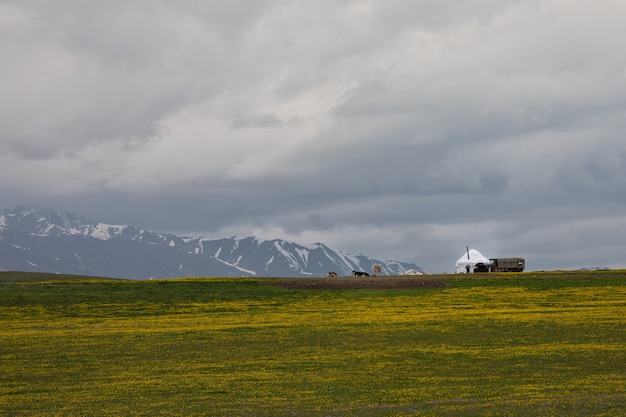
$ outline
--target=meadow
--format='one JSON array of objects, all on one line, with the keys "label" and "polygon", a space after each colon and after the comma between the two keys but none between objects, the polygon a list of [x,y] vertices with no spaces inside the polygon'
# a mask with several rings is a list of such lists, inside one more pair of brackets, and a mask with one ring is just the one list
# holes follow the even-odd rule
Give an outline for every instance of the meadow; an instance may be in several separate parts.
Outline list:
[{"label": "meadow", "polygon": [[281,279],[190,278],[158,281],[113,280],[84,277],[0,272],[0,416],[537,416],[626,416],[626,271],[554,272],[433,277],[446,285],[420,289],[294,289],[281,287]]}]

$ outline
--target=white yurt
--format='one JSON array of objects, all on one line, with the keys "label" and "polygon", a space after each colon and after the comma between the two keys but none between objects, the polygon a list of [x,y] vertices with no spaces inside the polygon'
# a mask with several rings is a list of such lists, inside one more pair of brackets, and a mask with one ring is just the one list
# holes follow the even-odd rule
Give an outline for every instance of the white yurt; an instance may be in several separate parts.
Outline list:
[{"label": "white yurt", "polygon": [[459,258],[456,262],[456,273],[473,273],[476,268],[476,264],[481,264],[487,266],[492,264],[492,261],[477,250],[475,249],[468,249],[464,255]]}]

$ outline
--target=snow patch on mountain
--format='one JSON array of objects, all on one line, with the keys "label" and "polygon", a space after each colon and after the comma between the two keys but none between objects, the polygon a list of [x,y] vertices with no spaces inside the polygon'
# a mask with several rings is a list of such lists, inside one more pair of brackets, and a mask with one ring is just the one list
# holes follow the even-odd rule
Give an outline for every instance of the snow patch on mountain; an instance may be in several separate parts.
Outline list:
[{"label": "snow patch on mountain", "polygon": [[306,266],[307,262],[308,264],[309,251],[305,249],[295,248],[295,251],[300,257]]},{"label": "snow patch on mountain", "polygon": [[226,265],[233,267],[242,272],[246,274],[252,275],[252,276],[256,275],[256,272],[252,270],[247,270],[249,269],[242,268],[236,265],[231,264],[225,261],[218,258],[216,258],[216,260]]},{"label": "snow patch on mountain", "polygon": [[112,238],[115,236],[120,236],[127,227],[128,226],[115,225],[111,225],[100,223],[90,226],[86,226],[83,230],[75,229],[71,229],[72,231],[76,230],[76,234],[81,234],[85,236],[91,237],[102,240],[107,240]]}]

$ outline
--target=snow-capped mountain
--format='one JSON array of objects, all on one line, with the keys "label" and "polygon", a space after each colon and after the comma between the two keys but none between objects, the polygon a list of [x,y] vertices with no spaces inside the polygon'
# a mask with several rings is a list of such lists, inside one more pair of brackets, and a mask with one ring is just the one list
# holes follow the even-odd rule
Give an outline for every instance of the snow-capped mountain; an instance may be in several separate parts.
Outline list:
[{"label": "snow-capped mountain", "polygon": [[333,250],[321,243],[303,245],[278,239],[272,240],[261,240],[254,237],[239,238],[235,237],[215,239],[179,237],[175,235],[150,232],[131,225],[114,225],[92,222],[74,214],[52,210],[19,209],[11,210],[0,210],[0,270],[43,272],[140,279],[193,276],[244,276],[311,277],[326,276],[330,270],[340,275],[350,275],[352,270],[371,272],[374,264],[382,265],[381,275],[398,275],[410,270],[423,271],[417,264],[394,261],[382,261],[362,255],[353,255]]}]

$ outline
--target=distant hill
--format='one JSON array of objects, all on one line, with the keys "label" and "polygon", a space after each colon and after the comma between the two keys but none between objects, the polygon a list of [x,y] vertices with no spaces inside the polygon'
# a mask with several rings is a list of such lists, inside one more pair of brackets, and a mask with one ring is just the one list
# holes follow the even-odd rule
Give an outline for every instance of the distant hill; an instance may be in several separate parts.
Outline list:
[{"label": "distant hill", "polygon": [[352,270],[371,272],[374,264],[382,265],[381,275],[395,275],[424,270],[416,264],[396,261],[382,261],[363,255],[354,255],[332,249],[321,243],[304,245],[279,239],[262,240],[255,237],[211,239],[183,237],[147,231],[133,225],[115,225],[93,222],[75,214],[53,210],[41,210],[22,208],[13,210],[5,209],[0,212],[0,270],[7,270],[142,279],[193,276],[245,276],[312,277],[326,276],[330,270],[340,275],[350,275]]}]

